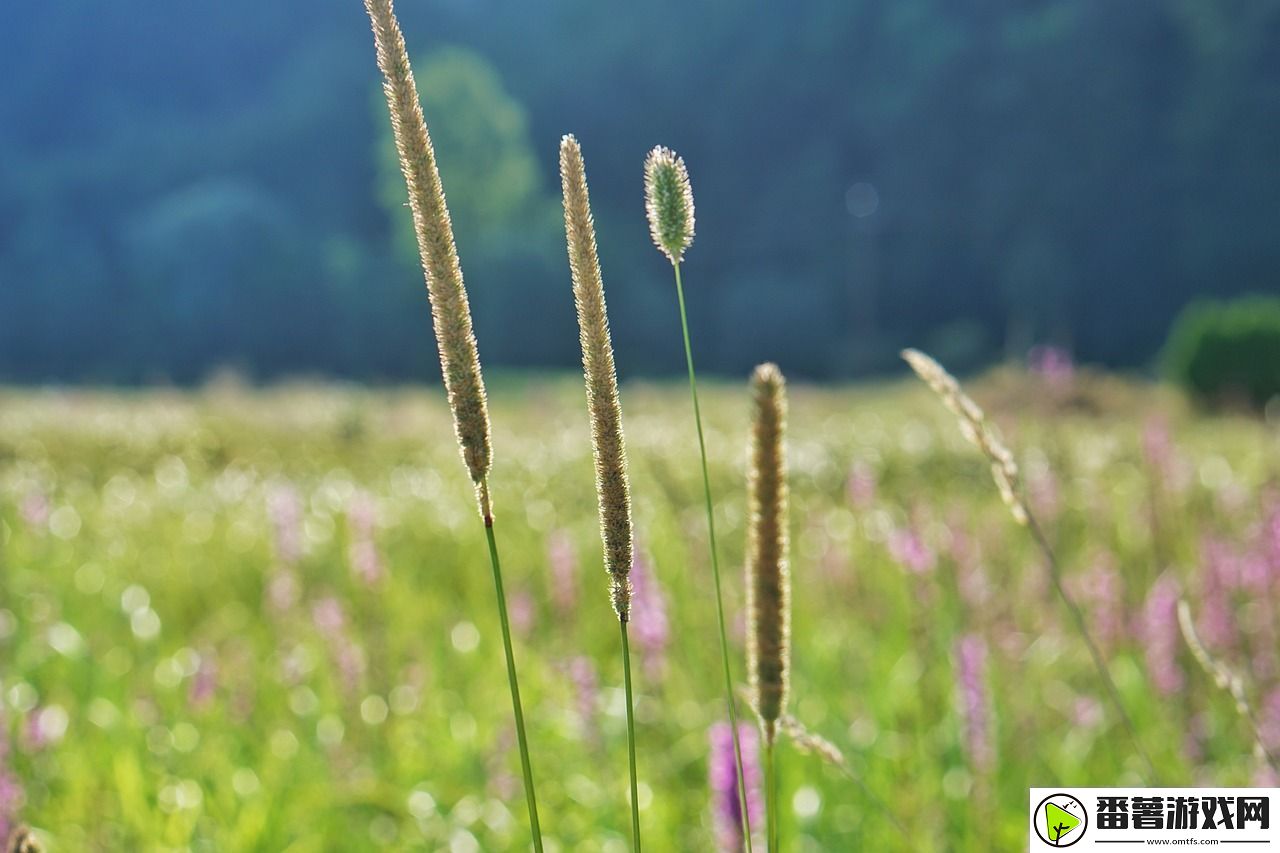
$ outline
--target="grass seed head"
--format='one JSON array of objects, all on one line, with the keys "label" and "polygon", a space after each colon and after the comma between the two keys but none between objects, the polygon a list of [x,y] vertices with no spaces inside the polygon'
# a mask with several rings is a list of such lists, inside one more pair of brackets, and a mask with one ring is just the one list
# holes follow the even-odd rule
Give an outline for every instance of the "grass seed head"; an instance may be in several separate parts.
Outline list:
[{"label": "grass seed head", "polygon": [[746,573],[748,632],[748,665],[753,706],[760,717],[766,742],[772,744],[786,707],[789,685],[790,585],[787,530],[788,502],[784,440],[786,421],[785,379],[775,364],[763,364],[757,367],[752,378],[754,420],[749,449],[749,533]]},{"label": "grass seed head", "polygon": [[907,349],[900,354],[917,375],[936,393],[947,409],[957,417],[962,435],[986,456],[991,466],[992,475],[1002,499],[1018,524],[1027,525],[1029,514],[1021,494],[1018,468],[1012,454],[1005,445],[994,425],[988,420],[984,412],[963,390],[955,378],[931,357],[915,349]]},{"label": "grass seed head", "polygon": [[695,229],[694,203],[688,173],[683,159],[667,148],[658,146],[651,151],[645,160],[645,184],[646,210],[652,238],[657,247],[676,265],[680,262],[693,240]]},{"label": "grass seed head", "polygon": [[44,853],[44,849],[32,831],[28,827],[22,826],[15,830],[8,840],[4,849],[8,853]]},{"label": "grass seed head", "polygon": [[459,263],[450,218],[431,140],[427,129],[403,37],[390,0],[365,0],[365,7],[371,19],[379,68],[384,76],[383,90],[387,101],[401,167],[405,180],[432,312],[433,324],[440,354],[443,377],[453,415],[457,439],[485,517],[489,517],[487,490],[481,488],[490,470],[492,456],[487,402],[467,295]]},{"label": "grass seed head", "polygon": [[605,569],[609,573],[611,601],[620,621],[629,621],[631,594],[630,571],[632,564],[633,535],[626,452],[613,351],[581,148],[574,136],[568,135],[561,140],[560,159],[567,245],[580,333],[583,366],[591,428]]}]

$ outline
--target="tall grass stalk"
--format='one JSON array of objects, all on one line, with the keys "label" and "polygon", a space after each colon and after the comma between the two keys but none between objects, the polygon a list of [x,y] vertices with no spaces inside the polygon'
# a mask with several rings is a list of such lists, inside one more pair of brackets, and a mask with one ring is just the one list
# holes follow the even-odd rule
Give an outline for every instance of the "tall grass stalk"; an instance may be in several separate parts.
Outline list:
[{"label": "tall grass stalk", "polygon": [[442,184],[401,29],[396,18],[392,0],[364,0],[373,28],[378,65],[384,77],[383,91],[386,97],[401,167],[404,176],[430,302],[444,380],[460,451],[474,486],[486,537],[494,581],[533,843],[537,853],[543,851],[532,772],[494,526],[488,478],[492,456],[487,400],[467,297]]},{"label": "tall grass stalk", "polygon": [[731,730],[744,839],[749,853],[752,847],[745,778],[731,671],[715,528],[713,502],[709,476],[705,444],[681,273],[681,263],[684,253],[692,243],[695,229],[695,217],[692,193],[686,167],[682,159],[669,149],[661,146],[652,149],[645,162],[645,185],[646,211],[652,237],[656,245],[672,264],[677,293],[682,333],[700,457],[724,680],[725,699]]},{"label": "tall grass stalk", "polygon": [[1052,547],[1026,501],[1021,487],[1018,468],[1013,456],[984,412],[963,390],[957,381],[934,359],[918,350],[906,349],[901,354],[914,371],[938,396],[946,407],[957,417],[962,434],[981,451],[990,463],[993,477],[1001,497],[1016,522],[1026,527],[1043,558],[1055,592],[1070,616],[1073,626],[1087,648],[1099,678],[1136,751],[1146,767],[1149,784],[1159,785],[1154,764],[1143,744],[1113,680],[1101,651],[1092,637],[1081,609],[1064,587],[1060,564]]},{"label": "tall grass stalk", "polygon": [[560,143],[560,161],[567,246],[580,334],[585,385],[590,419],[604,565],[609,578],[611,602],[620,625],[627,717],[631,815],[634,850],[641,850],[635,741],[634,706],[628,636],[632,589],[629,576],[633,557],[633,528],[622,416],[607,311],[581,146],[573,136],[567,134]]}]

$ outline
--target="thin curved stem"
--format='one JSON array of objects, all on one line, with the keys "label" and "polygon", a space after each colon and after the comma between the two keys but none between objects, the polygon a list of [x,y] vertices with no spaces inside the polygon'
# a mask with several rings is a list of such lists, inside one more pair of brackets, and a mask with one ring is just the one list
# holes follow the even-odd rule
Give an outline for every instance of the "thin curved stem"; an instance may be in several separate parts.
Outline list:
[{"label": "thin curved stem", "polygon": [[537,809],[533,778],[512,644],[509,621],[498,553],[493,528],[493,518],[488,514],[483,519],[493,573],[510,689],[515,720],[527,803],[534,848],[537,853],[542,853],[543,847]]},{"label": "thin curved stem", "polygon": [[736,768],[739,802],[747,851],[751,853],[752,845],[743,762],[738,729],[736,706],[733,693],[722,592],[715,531],[713,504],[708,470],[707,459],[686,310],[679,263],[673,264],[690,388],[692,397],[700,455],[716,601],[720,643],[724,675],[726,703],[730,721]]},{"label": "thin curved stem", "polygon": [[628,637],[627,622],[620,620],[622,643],[622,652],[624,672],[624,679],[627,713],[629,764],[630,774],[630,795],[633,839],[633,850],[637,853],[641,850],[635,734],[633,692]]},{"label": "thin curved stem", "polygon": [[1051,580],[1056,593],[1071,616],[1077,631],[1087,647],[1098,675],[1137,752],[1146,766],[1149,784],[1159,786],[1159,779],[1154,763],[1144,747],[1134,724],[1125,707],[1117,687],[1111,677],[1104,657],[1091,636],[1082,612],[1062,583],[1060,567],[1055,554],[1036,518],[1027,510],[1027,526],[1035,542],[1045,558]]}]

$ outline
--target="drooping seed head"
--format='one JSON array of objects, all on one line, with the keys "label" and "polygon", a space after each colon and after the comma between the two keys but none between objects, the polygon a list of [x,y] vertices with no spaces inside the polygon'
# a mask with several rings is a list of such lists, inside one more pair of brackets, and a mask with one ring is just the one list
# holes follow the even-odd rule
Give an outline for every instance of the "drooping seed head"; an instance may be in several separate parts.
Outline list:
[{"label": "drooping seed head", "polygon": [[1187,601],[1183,599],[1178,602],[1178,622],[1184,639],[1193,656],[1199,665],[1212,680],[1217,688],[1229,694],[1234,701],[1237,713],[1253,728],[1259,751],[1268,757],[1266,741],[1258,729],[1257,718],[1250,707],[1241,677],[1227,666],[1216,659],[1208,650],[1199,636]]},{"label": "drooping seed head", "polygon": [[384,76],[383,88],[390,114],[401,167],[405,180],[432,311],[433,324],[440,354],[443,375],[461,453],[477,492],[482,514],[489,518],[488,491],[483,485],[491,466],[490,430],[486,396],[466,292],[456,250],[450,216],[402,34],[390,0],[364,0],[374,33],[378,65]]},{"label": "drooping seed head", "polygon": [[1025,525],[1029,522],[1029,513],[1020,489],[1018,468],[1012,454],[1003,442],[994,425],[990,423],[982,409],[965,393],[955,378],[931,357],[915,349],[906,349],[900,354],[917,375],[935,392],[946,407],[957,417],[962,435],[986,456],[991,466],[992,475],[1001,497],[1017,523]]},{"label": "drooping seed head", "polygon": [[749,449],[749,532],[746,575],[748,630],[748,665],[753,706],[761,720],[766,742],[772,744],[786,707],[789,685],[790,579],[788,559],[788,495],[784,441],[786,421],[785,380],[775,364],[763,364],[757,367],[752,378],[754,420]]},{"label": "drooping seed head", "polygon": [[598,500],[605,569],[609,573],[612,605],[621,622],[629,621],[632,591],[629,576],[632,564],[633,535],[626,453],[613,352],[581,148],[574,137],[568,134],[561,140],[560,159],[567,245],[578,318],[586,392],[591,423]]},{"label": "drooping seed head", "polygon": [[645,160],[645,182],[646,210],[652,238],[657,246],[674,264],[678,264],[691,244],[695,233],[694,205],[690,182],[684,161],[671,150],[659,145],[651,151]]}]

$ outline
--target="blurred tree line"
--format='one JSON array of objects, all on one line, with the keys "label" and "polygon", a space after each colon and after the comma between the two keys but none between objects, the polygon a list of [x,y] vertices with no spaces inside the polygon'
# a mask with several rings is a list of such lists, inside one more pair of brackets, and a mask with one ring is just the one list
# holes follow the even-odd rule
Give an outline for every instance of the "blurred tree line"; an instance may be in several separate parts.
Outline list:
[{"label": "blurred tree line", "polygon": [[[737,375],[765,356],[813,378],[856,375],[888,368],[901,344],[922,345],[961,369],[1041,341],[1068,345],[1082,358],[1114,365],[1148,364],[1179,307],[1198,296],[1279,290],[1280,244],[1280,4],[1271,0],[1002,0],[839,0],[794,4],[647,3],[400,1],[474,304],[482,355],[490,365],[573,366],[578,351],[558,200],[557,139],[570,130],[584,143],[621,370],[627,374],[676,372],[681,366],[669,272],[648,242],[641,198],[641,158],[654,143],[672,145],[689,161],[698,209],[698,235],[686,265],[702,366]],[[435,373],[434,345],[363,11],[359,0],[228,0],[199,4],[62,0],[0,6],[0,380],[197,381],[226,364],[258,377],[309,372],[378,379],[420,378]]]}]

